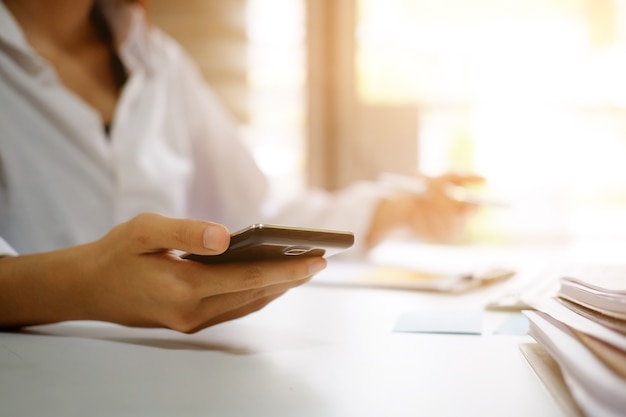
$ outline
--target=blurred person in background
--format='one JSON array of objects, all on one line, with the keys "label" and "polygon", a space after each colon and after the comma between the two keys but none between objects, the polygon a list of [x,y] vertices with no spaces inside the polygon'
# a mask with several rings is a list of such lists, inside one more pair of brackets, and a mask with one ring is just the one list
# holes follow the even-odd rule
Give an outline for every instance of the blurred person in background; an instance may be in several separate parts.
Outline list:
[{"label": "blurred person in background", "polygon": [[267,181],[238,137],[236,128],[182,47],[146,20],[146,5],[127,0],[1,0],[0,13],[0,326],[15,327],[71,320],[102,320],[129,326],[164,327],[189,333],[254,312],[295,286],[302,284],[327,265],[323,257],[285,261],[206,265],[179,258],[177,250],[210,255],[222,253],[229,245],[230,231],[261,222],[354,231],[357,241],[352,255],[359,256],[397,229],[407,228],[424,239],[446,240],[459,234],[472,205],[451,200],[445,192],[446,185],[480,181],[478,177],[449,175],[431,179],[427,192],[420,196],[384,191],[369,183],[360,183],[332,194],[311,190],[270,216],[262,211],[266,203]]}]

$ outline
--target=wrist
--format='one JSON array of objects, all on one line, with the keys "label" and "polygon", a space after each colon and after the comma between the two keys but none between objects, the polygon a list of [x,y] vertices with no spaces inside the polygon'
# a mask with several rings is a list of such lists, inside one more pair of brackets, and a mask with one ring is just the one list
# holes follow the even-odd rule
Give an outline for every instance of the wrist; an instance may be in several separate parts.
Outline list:
[{"label": "wrist", "polygon": [[405,226],[408,222],[408,216],[412,202],[407,198],[387,198],[380,201],[375,211],[366,240],[366,244],[370,247],[374,246],[382,241],[390,233]]},{"label": "wrist", "polygon": [[29,255],[0,257],[0,326],[8,327],[12,326],[16,327],[51,323],[68,320],[84,318],[81,305],[88,302],[75,292],[81,287],[77,284],[82,278],[75,255],[71,249]]}]

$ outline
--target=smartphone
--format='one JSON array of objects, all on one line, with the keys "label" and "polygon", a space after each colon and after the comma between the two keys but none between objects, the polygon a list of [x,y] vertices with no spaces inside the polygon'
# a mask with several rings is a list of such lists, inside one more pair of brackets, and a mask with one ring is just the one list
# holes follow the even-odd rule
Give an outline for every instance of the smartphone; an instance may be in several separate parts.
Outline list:
[{"label": "smartphone", "polygon": [[230,246],[224,253],[217,255],[200,255],[187,253],[181,257],[208,264],[269,260],[284,260],[296,257],[331,256],[349,248],[354,244],[354,237],[353,233],[346,231],[305,228],[267,224],[254,224],[231,234]]}]

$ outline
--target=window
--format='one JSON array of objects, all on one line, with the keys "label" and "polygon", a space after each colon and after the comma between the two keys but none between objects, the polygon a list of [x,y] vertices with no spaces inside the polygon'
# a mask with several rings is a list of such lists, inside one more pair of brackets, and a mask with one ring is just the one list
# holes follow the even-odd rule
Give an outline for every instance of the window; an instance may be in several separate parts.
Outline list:
[{"label": "window", "polygon": [[305,130],[306,116],[305,90],[306,76],[305,72],[306,36],[304,0],[248,0],[247,15],[248,55],[248,86],[250,93],[250,123],[245,127],[246,137],[261,168],[270,179],[273,198],[277,201],[286,199],[303,189],[306,183],[306,149]]},{"label": "window", "polygon": [[315,0],[192,0],[184,8],[171,6],[166,0],[151,1],[155,21],[165,24],[198,59],[207,77],[241,124],[243,133],[259,164],[271,180],[274,197],[287,198],[308,184],[334,190],[361,179],[373,179],[383,171],[440,173],[450,170],[474,171],[488,177],[488,190],[512,201],[511,210],[483,209],[472,227],[477,238],[601,236],[626,234],[626,51],[626,3],[615,0]]},{"label": "window", "polygon": [[197,62],[206,79],[241,127],[242,134],[261,168],[270,179],[271,191],[277,200],[291,196],[304,187],[306,166],[305,149],[305,23],[304,0],[189,0],[183,5],[165,0],[150,0],[150,17],[153,22],[176,38]]},{"label": "window", "polygon": [[533,0],[518,2],[499,0],[358,0],[355,12],[355,101],[378,107],[415,106],[417,130],[417,166],[426,173],[437,174],[448,170],[475,171],[487,177],[492,190],[512,200],[514,209],[503,212],[492,211],[477,227],[482,235],[499,234],[505,229],[514,234],[559,237],[623,233],[626,225],[626,18],[626,3],[609,0]]}]

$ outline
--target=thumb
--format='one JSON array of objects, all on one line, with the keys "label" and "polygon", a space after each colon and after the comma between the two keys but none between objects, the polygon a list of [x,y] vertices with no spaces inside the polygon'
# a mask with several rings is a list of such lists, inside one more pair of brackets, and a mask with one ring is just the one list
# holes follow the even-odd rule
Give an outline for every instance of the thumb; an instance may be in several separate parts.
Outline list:
[{"label": "thumb", "polygon": [[134,250],[141,253],[154,252],[165,250],[179,250],[199,254],[215,255],[224,252],[230,243],[230,235],[228,229],[220,224],[201,220],[169,218],[155,213],[142,213],[123,225],[129,228],[130,240]]}]

